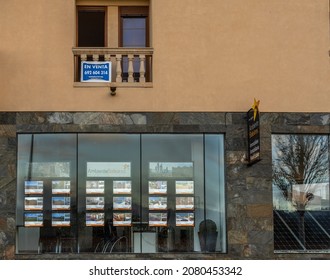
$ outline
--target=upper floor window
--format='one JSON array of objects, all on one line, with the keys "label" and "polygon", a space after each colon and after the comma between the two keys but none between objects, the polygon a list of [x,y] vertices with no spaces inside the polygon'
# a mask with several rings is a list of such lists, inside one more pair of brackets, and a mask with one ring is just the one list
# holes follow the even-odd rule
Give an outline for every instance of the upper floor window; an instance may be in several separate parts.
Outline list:
[{"label": "upper floor window", "polygon": [[[81,6],[77,8],[77,47],[118,47],[141,48],[149,47],[149,8],[146,6],[140,6],[108,7],[89,7]],[[119,21],[118,28],[116,28],[116,22]]]},{"label": "upper floor window", "polygon": [[[149,1],[141,1],[137,7],[137,1],[124,1],[120,3],[124,6],[117,6],[111,2],[102,6],[87,6],[88,1],[77,1],[77,18],[76,47],[72,49],[75,57],[75,82],[80,82],[92,81],[94,86],[96,82],[116,83],[116,86],[126,83],[130,83],[135,86],[149,86],[152,79],[152,56],[153,52],[150,47],[149,20]],[[98,64],[105,61],[109,68],[107,79],[103,77],[101,72],[95,71],[88,71],[97,66],[91,66],[86,73],[81,65],[81,61],[86,65],[85,61],[94,61],[89,64]],[[85,74],[90,75],[90,79],[85,79]]]}]

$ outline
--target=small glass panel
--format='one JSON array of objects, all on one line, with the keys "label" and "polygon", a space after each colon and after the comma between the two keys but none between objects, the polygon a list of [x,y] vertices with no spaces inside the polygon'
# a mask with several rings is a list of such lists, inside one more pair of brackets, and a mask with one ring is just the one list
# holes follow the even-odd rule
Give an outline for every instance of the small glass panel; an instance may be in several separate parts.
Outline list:
[{"label": "small glass panel", "polygon": [[225,210],[224,171],[224,144],[223,135],[205,135],[205,220],[199,223],[199,239],[204,241],[201,244],[201,250],[211,252],[217,251],[226,252],[226,233]]},{"label": "small glass panel", "polygon": [[123,35],[123,47],[146,47],[146,18],[142,17],[125,17],[122,19],[123,23],[123,31],[122,29]]}]

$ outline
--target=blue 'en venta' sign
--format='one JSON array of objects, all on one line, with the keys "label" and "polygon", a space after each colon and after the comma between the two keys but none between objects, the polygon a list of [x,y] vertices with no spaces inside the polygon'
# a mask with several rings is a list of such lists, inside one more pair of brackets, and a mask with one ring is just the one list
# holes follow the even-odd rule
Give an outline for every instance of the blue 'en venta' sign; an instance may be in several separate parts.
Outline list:
[{"label": "blue 'en venta' sign", "polygon": [[107,61],[82,61],[81,64],[81,82],[111,82],[111,62]]}]

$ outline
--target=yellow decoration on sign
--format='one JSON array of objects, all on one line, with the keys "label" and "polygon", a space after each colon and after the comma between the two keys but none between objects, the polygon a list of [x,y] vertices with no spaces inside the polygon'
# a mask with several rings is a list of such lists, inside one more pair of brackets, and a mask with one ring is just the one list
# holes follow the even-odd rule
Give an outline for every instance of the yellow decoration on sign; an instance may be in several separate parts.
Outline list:
[{"label": "yellow decoration on sign", "polygon": [[254,112],[254,121],[255,121],[257,114],[259,110],[258,106],[259,107],[260,100],[256,101],[255,97],[254,99],[254,105],[253,103],[252,108]]}]

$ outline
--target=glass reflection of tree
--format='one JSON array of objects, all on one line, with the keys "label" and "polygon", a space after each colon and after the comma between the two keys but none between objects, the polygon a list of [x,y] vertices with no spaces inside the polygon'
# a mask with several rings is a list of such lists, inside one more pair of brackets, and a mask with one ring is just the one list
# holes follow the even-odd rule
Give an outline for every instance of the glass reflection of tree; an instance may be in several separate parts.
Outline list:
[{"label": "glass reflection of tree", "polygon": [[276,135],[273,150],[273,184],[279,188],[285,200],[289,202],[297,212],[299,216],[299,239],[305,246],[305,237],[304,216],[308,206],[313,199],[315,191],[319,183],[327,183],[329,178],[328,151],[328,141],[326,136],[314,135]]}]

